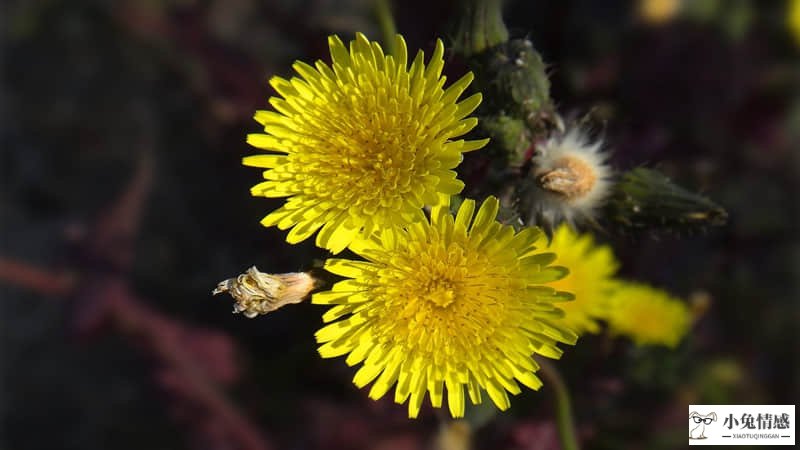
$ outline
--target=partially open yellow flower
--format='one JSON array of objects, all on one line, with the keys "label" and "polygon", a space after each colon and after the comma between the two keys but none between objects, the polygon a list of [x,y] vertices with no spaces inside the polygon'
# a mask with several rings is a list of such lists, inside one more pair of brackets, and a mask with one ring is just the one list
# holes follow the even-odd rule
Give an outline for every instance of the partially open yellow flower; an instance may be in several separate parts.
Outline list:
[{"label": "partially open yellow flower", "polygon": [[618,264],[610,247],[606,245],[601,246],[595,245],[592,234],[579,234],[566,224],[562,224],[553,234],[549,249],[557,255],[556,263],[570,268],[570,272],[565,278],[548,284],[553,288],[573,293],[576,300],[558,305],[566,313],[560,322],[580,335],[586,333],[597,333],[601,330],[598,321],[607,316],[611,307],[610,298],[618,284],[613,278],[618,268]]},{"label": "partially open yellow flower", "polygon": [[690,309],[683,301],[672,297],[666,292],[641,283],[625,282],[616,292],[612,299],[612,305],[608,318],[609,327],[612,333],[629,337],[638,345],[662,345],[672,348],[676,347],[689,330],[691,319]]},{"label": "partially open yellow flower", "polygon": [[378,43],[368,41],[364,34],[358,34],[348,49],[336,35],[329,38],[332,66],[318,60],[313,66],[298,61],[292,66],[300,76],[289,79],[274,77],[269,81],[281,97],[269,99],[274,111],[258,111],[254,118],[264,126],[265,133],[248,135],[248,144],[273,153],[244,157],[244,165],[263,168],[265,181],[251,188],[253,196],[288,197],[287,202],[264,218],[262,224],[291,230],[285,239],[292,244],[303,241],[319,230],[316,244],[338,254],[359,234],[368,235],[375,229],[398,227],[424,219],[421,207],[436,204],[438,194],[458,194],[464,186],[453,170],[462,160],[462,153],[481,148],[488,140],[468,141],[457,139],[476,126],[477,118],[466,118],[481,102],[480,93],[456,102],[473,79],[471,72],[444,90],[446,77],[442,76],[444,47],[440,39],[426,68],[421,50],[408,68],[406,41],[396,36],[397,55],[385,55]]},{"label": "partially open yellow flower", "polygon": [[573,344],[578,336],[556,324],[561,312],[553,302],[568,300],[573,296],[542,285],[564,276],[568,272],[564,267],[550,266],[556,255],[538,250],[535,243],[544,244],[543,233],[537,228],[526,228],[519,232],[495,220],[499,206],[497,199],[491,197],[482,204],[473,221],[475,201],[465,200],[454,217],[444,205],[433,208],[431,218],[406,227],[377,233],[371,239],[354,241],[349,248],[367,261],[329,259],[324,267],[332,273],[351,278],[334,285],[331,291],[314,294],[312,302],[334,306],[324,314],[323,320],[331,323],[316,332],[320,354],[325,358],[346,355],[348,365],[363,364],[354,377],[354,383],[361,388],[374,381],[369,394],[372,399],[379,399],[396,384],[394,400],[398,403],[408,402],[409,417],[416,417],[427,391],[434,407],[441,407],[446,387],[449,410],[453,417],[463,417],[465,405],[464,386],[473,404],[481,402],[481,391],[485,390],[498,408],[505,411],[510,405],[507,393],[520,393],[517,382],[536,390],[542,383],[534,374],[538,369],[534,353],[557,359],[563,353],[555,346],[559,342]]}]

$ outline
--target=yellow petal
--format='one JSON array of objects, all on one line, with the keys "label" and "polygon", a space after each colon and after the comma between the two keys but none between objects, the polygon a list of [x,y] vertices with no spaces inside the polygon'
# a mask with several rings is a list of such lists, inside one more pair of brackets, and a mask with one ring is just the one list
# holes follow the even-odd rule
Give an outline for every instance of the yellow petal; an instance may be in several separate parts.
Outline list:
[{"label": "yellow petal", "polygon": [[448,407],[453,418],[460,418],[464,416],[465,407],[464,394],[462,385],[451,374],[445,379],[448,396]]}]

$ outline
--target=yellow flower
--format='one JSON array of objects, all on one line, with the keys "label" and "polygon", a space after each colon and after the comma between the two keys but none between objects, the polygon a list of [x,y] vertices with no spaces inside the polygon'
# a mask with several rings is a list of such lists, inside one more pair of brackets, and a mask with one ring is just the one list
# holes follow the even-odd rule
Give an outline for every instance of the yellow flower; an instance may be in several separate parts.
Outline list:
[{"label": "yellow flower", "polygon": [[797,45],[800,46],[800,0],[789,0],[788,5],[788,10],[786,16],[789,29],[794,38]]},{"label": "yellow flower", "polygon": [[265,134],[249,134],[247,141],[253,146],[273,153],[245,157],[243,164],[266,169],[263,182],[251,188],[253,196],[288,197],[285,204],[265,217],[261,224],[291,230],[286,238],[291,244],[303,241],[319,230],[316,244],[338,254],[359,234],[369,236],[374,229],[397,227],[424,219],[421,207],[436,204],[438,193],[457,194],[464,186],[453,170],[462,160],[462,153],[482,148],[488,140],[469,141],[455,140],[476,126],[477,118],[466,118],[481,102],[481,94],[475,94],[462,101],[456,101],[473,79],[471,72],[444,90],[446,77],[442,76],[444,47],[440,39],[426,68],[421,50],[408,69],[406,44],[401,36],[396,37],[397,55],[385,55],[379,45],[358,33],[348,49],[337,36],[329,37],[332,66],[318,60],[314,66],[298,61],[292,66],[299,75],[288,80],[274,76],[269,82],[282,97],[272,97],[269,102],[276,111],[258,111],[254,118],[264,126]]},{"label": "yellow flower", "polygon": [[608,323],[612,333],[626,336],[630,338],[638,345],[662,345],[672,348],[676,347],[689,330],[691,315],[688,306],[680,300],[672,297],[666,292],[643,284],[629,282],[622,285],[612,298],[612,307],[609,311]]},{"label": "yellow flower", "polygon": [[329,259],[324,267],[332,273],[351,278],[335,284],[331,291],[314,294],[313,303],[335,305],[323,315],[323,320],[330,323],[316,333],[320,354],[326,358],[347,355],[347,365],[364,364],[354,376],[354,383],[361,388],[374,381],[369,394],[372,399],[379,399],[396,384],[394,400],[398,403],[408,402],[409,417],[416,418],[427,391],[434,407],[441,407],[445,389],[450,412],[453,417],[463,417],[465,405],[464,386],[473,404],[480,403],[482,389],[502,411],[510,406],[506,391],[515,394],[521,392],[517,382],[536,390],[542,383],[534,374],[538,368],[533,353],[559,359],[562,352],[556,346],[557,342],[575,343],[577,335],[555,324],[561,313],[553,302],[571,299],[571,295],[541,285],[561,277],[568,271],[564,267],[548,266],[556,256],[538,251],[534,244],[543,240],[539,228],[526,228],[516,234],[511,226],[502,225],[495,220],[499,207],[497,199],[491,197],[482,204],[473,221],[475,201],[465,200],[454,218],[445,205],[433,208],[430,219],[375,235],[370,240],[355,240],[349,248],[367,261]]},{"label": "yellow flower", "polygon": [[570,272],[565,278],[548,284],[553,288],[573,293],[576,300],[558,305],[566,313],[560,323],[581,335],[585,333],[598,333],[601,329],[596,319],[603,319],[608,313],[610,307],[609,298],[617,284],[613,277],[619,267],[610,246],[595,246],[592,234],[578,234],[568,225],[562,224],[554,233],[549,249],[557,255],[555,263],[570,268]]},{"label": "yellow flower", "polygon": [[680,11],[682,4],[682,0],[639,0],[638,5],[638,16],[646,23],[653,25],[658,25],[667,23],[676,17]]}]

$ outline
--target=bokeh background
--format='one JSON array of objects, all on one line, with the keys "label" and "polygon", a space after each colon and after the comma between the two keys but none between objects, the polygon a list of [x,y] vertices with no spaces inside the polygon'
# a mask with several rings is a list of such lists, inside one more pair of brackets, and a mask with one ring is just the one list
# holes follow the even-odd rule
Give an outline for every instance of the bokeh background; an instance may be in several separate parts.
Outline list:
[{"label": "bokeh background", "polygon": [[[428,407],[415,422],[388,398],[375,403],[351,384],[352,371],[340,360],[321,360],[312,335],[321,323],[321,307],[303,303],[254,320],[231,314],[230,300],[209,295],[216,283],[254,264],[267,273],[307,269],[326,255],[310,243],[290,247],[277,230],[261,228],[258,221],[278,203],[248,196],[260,173],[240,166],[241,157],[251,152],[244,135],[259,128],[251,118],[273,92],[265,81],[274,74],[289,76],[293,60],[327,59],[326,36],[338,32],[346,41],[357,31],[381,38],[371,0],[3,0],[2,75],[0,306],[0,447],[11,449],[429,449],[440,431],[441,416]],[[617,168],[654,167],[725,206],[731,218],[727,226],[659,236],[604,235],[620,256],[623,275],[654,284],[690,302],[699,316],[689,337],[675,350],[639,347],[607,335],[585,337],[556,364],[566,380],[585,449],[682,448],[686,445],[687,405],[710,403],[797,404],[800,253],[797,230],[800,162],[800,30],[789,27],[786,1],[516,1],[508,1],[505,17],[513,36],[529,36],[550,67],[554,98],[564,114],[590,114],[603,129]],[[513,400],[510,412],[475,422],[474,448],[558,449],[551,393],[547,385],[539,392],[525,392]],[[395,1],[395,21],[412,48],[431,49],[435,37],[446,36],[456,2]]]}]

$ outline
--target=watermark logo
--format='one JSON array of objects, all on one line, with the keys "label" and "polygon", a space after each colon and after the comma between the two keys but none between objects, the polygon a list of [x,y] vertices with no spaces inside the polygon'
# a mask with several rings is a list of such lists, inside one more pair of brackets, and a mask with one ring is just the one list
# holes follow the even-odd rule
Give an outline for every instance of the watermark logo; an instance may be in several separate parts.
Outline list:
[{"label": "watermark logo", "polygon": [[795,445],[795,405],[690,405],[688,418],[689,426],[689,445]]},{"label": "watermark logo", "polygon": [[714,411],[704,415],[692,410],[689,415],[690,423],[689,439],[708,439],[705,435],[705,427],[713,422],[717,421],[717,415]]}]

